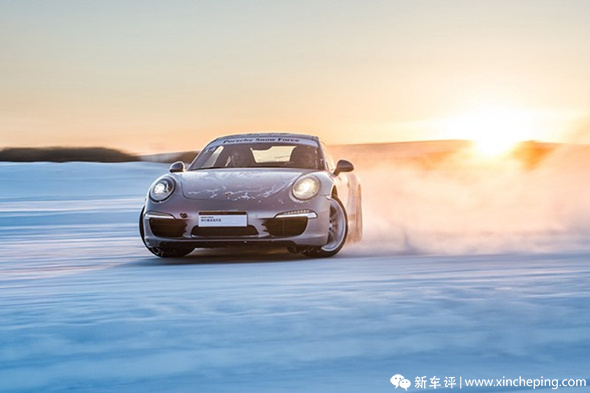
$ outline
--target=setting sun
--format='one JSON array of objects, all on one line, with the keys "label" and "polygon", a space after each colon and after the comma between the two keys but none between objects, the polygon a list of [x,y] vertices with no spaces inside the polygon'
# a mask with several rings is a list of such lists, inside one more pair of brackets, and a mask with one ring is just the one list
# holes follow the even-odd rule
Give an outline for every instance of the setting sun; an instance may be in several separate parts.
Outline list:
[{"label": "setting sun", "polygon": [[533,139],[538,127],[536,119],[531,112],[517,110],[498,107],[486,107],[449,119],[444,122],[444,133],[450,137],[472,140],[478,154],[488,157],[500,156],[509,152],[520,142]]}]

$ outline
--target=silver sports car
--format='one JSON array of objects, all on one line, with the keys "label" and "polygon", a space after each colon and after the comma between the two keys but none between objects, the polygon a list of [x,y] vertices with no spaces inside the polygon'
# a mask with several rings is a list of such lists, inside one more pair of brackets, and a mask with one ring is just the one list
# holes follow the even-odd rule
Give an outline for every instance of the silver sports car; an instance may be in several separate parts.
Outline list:
[{"label": "silver sports car", "polygon": [[354,168],[350,162],[341,160],[335,165],[324,144],[315,136],[280,133],[259,133],[227,136],[216,139],[207,145],[186,169],[183,161],[172,164],[169,173],[158,178],[150,187],[139,221],[141,238],[149,251],[160,257],[180,257],[188,254],[196,248],[229,247],[246,245],[286,247],[290,251],[313,257],[329,257],[339,252],[346,241],[359,241],[362,235],[361,184],[352,172]]}]

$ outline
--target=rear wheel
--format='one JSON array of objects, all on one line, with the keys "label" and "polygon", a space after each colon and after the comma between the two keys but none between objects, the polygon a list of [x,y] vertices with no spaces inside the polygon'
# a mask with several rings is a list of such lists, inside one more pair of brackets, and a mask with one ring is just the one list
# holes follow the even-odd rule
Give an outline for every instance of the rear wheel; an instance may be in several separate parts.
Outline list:
[{"label": "rear wheel", "polygon": [[323,246],[319,247],[310,247],[302,250],[302,254],[311,257],[330,257],[336,254],[341,250],[345,243],[348,231],[348,226],[346,212],[341,202],[336,197],[332,197],[330,204],[329,223],[327,243]]},{"label": "rear wheel", "polygon": [[159,257],[164,258],[177,258],[185,256],[191,253],[195,249],[192,247],[157,247],[149,246],[145,241],[145,232],[143,223],[144,219],[144,209],[142,209],[139,219],[139,230],[142,241],[146,248],[153,254]]}]

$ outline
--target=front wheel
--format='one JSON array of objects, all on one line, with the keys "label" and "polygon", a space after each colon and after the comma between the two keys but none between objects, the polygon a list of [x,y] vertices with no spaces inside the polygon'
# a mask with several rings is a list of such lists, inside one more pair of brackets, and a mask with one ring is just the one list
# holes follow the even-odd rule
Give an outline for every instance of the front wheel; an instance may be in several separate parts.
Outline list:
[{"label": "front wheel", "polygon": [[159,257],[164,258],[179,258],[187,255],[191,253],[194,249],[193,247],[165,247],[167,248],[149,246],[145,241],[144,237],[145,233],[143,222],[144,220],[144,209],[142,209],[139,219],[139,230],[142,242],[149,251],[153,254]]},{"label": "front wheel", "polygon": [[336,197],[332,197],[330,204],[328,236],[327,242],[324,246],[318,247],[310,247],[303,250],[301,253],[309,257],[330,257],[336,254],[341,250],[345,243],[348,232],[348,225],[346,212],[341,202]]},{"label": "front wheel", "polygon": [[153,254],[159,257],[164,258],[178,258],[183,257],[191,253],[195,248],[188,248],[184,247],[180,248],[176,247],[165,248],[159,247],[150,247],[146,246],[147,249]]}]

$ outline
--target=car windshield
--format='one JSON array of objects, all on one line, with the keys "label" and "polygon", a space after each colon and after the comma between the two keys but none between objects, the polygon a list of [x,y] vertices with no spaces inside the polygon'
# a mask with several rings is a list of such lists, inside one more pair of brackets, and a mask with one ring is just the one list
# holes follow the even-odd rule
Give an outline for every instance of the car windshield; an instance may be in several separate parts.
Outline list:
[{"label": "car windshield", "polygon": [[320,169],[320,157],[317,146],[310,144],[290,144],[269,142],[267,143],[242,143],[222,144],[224,143],[211,144],[202,151],[191,165],[189,170],[193,170],[219,168],[255,168],[259,167],[268,168],[289,168],[312,169]]}]

